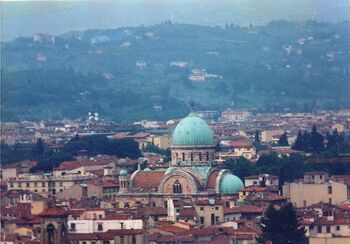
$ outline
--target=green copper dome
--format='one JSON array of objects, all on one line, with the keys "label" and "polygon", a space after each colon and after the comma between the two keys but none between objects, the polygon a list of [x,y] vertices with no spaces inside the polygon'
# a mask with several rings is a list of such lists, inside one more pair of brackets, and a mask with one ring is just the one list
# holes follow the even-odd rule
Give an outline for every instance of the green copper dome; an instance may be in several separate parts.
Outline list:
[{"label": "green copper dome", "polygon": [[127,176],[127,171],[123,169],[121,171],[120,169],[119,175],[122,176]]},{"label": "green copper dome", "polygon": [[220,192],[223,193],[230,194],[237,193],[241,190],[244,189],[244,185],[241,179],[238,177],[230,173],[229,174],[225,174],[221,180],[220,185]]},{"label": "green copper dome", "polygon": [[209,125],[201,118],[194,113],[192,111],[188,116],[181,120],[174,130],[172,137],[172,145],[177,146],[186,146],[207,145],[213,145],[214,143],[213,134]]}]

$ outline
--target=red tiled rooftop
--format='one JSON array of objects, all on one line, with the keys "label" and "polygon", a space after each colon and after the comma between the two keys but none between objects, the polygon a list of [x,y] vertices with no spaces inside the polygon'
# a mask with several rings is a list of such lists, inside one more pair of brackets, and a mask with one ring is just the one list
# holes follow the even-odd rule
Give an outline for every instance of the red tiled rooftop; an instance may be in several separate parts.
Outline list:
[{"label": "red tiled rooftop", "polygon": [[195,216],[196,212],[194,207],[182,207],[184,208],[180,208],[179,216],[181,217],[188,218],[193,218]]},{"label": "red tiled rooftop", "polygon": [[168,226],[164,226],[158,227],[158,229],[163,231],[175,234],[184,233],[188,231],[188,229],[179,227],[178,226],[170,225],[166,225]]},{"label": "red tiled rooftop", "polygon": [[65,161],[60,164],[55,170],[70,170],[78,168],[84,166],[89,166],[94,165],[96,166],[101,165],[99,166],[107,165],[116,161],[116,159],[96,159],[94,160],[85,160],[69,161]]},{"label": "red tiled rooftop", "polygon": [[46,209],[37,215],[44,217],[47,216],[63,216],[67,215],[67,213],[64,209],[56,207],[54,208],[50,208]]},{"label": "red tiled rooftop", "polygon": [[244,192],[269,192],[273,191],[274,192],[279,190],[274,186],[268,186],[264,187],[258,186],[249,186],[247,187],[241,191]]},{"label": "red tiled rooftop", "polygon": [[262,214],[264,212],[264,208],[255,206],[253,205],[247,205],[245,206],[240,206],[232,208],[224,208],[224,213],[226,214],[243,213],[251,213]]},{"label": "red tiled rooftop", "polygon": [[246,141],[231,141],[230,143],[231,147],[236,148],[252,148],[252,146],[250,142]]},{"label": "red tiled rooftop", "polygon": [[132,183],[134,188],[158,188],[159,185],[161,180],[165,173],[165,171],[140,171],[136,173],[136,174],[132,179]]},{"label": "red tiled rooftop", "polygon": [[329,219],[326,217],[317,218],[314,220],[314,224],[321,225],[349,225],[350,223],[350,218],[346,217],[342,217],[338,216],[339,217],[334,217],[334,219]]},{"label": "red tiled rooftop", "polygon": [[138,133],[134,134],[122,133],[118,133],[113,136],[113,137],[117,139],[127,139],[125,138],[132,139],[143,139],[149,136],[151,134],[147,133]]}]

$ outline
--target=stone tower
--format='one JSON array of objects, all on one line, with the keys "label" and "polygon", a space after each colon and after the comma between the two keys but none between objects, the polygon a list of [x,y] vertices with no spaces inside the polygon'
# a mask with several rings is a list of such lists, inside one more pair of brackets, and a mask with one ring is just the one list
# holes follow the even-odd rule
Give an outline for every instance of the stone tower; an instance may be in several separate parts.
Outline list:
[{"label": "stone tower", "polygon": [[128,181],[127,172],[126,170],[122,169],[119,174],[119,191],[120,193],[124,193],[128,191],[128,187],[129,183]]},{"label": "stone tower", "polygon": [[42,219],[41,228],[41,244],[68,244],[67,225],[67,214],[65,210],[61,208],[55,207],[51,208],[49,208],[40,213],[39,215]]}]

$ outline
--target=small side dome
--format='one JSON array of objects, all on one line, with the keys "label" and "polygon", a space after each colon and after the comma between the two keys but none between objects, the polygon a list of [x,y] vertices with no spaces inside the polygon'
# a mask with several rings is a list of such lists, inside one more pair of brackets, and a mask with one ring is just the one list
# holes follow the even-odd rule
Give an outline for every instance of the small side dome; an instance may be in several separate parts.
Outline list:
[{"label": "small side dome", "polygon": [[127,171],[123,169],[121,171],[120,169],[119,175],[122,176],[127,176]]},{"label": "small side dome", "polygon": [[151,169],[147,167],[143,170],[146,171],[151,171]]},{"label": "small side dome", "polygon": [[221,193],[230,194],[237,193],[241,190],[244,189],[244,185],[241,179],[238,177],[230,173],[228,173],[223,176],[220,183],[220,191]]}]

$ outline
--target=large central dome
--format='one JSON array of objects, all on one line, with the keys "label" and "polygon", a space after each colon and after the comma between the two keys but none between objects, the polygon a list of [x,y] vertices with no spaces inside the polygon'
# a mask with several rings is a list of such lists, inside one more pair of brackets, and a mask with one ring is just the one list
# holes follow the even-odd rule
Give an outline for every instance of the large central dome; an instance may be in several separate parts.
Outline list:
[{"label": "large central dome", "polygon": [[192,111],[188,116],[181,120],[174,130],[172,138],[172,146],[188,146],[209,145],[213,145],[214,143],[213,134],[209,125],[203,119],[198,116]]}]

